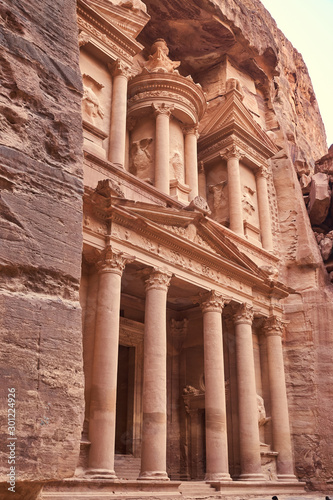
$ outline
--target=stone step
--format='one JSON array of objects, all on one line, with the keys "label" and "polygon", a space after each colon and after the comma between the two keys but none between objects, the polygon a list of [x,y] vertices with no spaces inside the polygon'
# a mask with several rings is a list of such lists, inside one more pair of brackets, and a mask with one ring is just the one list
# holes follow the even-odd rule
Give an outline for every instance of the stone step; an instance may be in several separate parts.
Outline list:
[{"label": "stone step", "polygon": [[119,479],[132,480],[136,480],[138,477],[140,472],[141,460],[140,458],[137,458],[132,455],[124,455],[116,454],[115,457],[115,470],[116,474]]},{"label": "stone step", "polygon": [[208,484],[202,481],[189,481],[187,482],[182,482],[180,486],[180,490],[183,496],[189,498],[199,498],[216,497],[220,497],[220,494],[216,492],[215,488],[212,487]]}]

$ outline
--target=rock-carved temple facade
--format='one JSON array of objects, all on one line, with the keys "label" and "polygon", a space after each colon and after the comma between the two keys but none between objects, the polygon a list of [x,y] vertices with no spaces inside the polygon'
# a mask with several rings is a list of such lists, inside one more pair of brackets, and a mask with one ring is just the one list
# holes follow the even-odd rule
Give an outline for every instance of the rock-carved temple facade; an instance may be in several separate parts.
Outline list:
[{"label": "rock-carved temple facade", "polygon": [[0,1],[0,225],[1,397],[0,499],[51,500],[218,498],[241,498],[303,495],[306,489],[332,496],[333,357],[333,256],[332,149],[328,155],[325,134],[313,88],[302,57],[282,34],[259,0],[20,0]]},{"label": "rock-carved temple facade", "polygon": [[[272,481],[288,492],[303,489],[295,475],[290,431],[282,345],[284,322],[280,301],[288,296],[289,289],[278,280],[279,257],[276,197],[269,159],[278,152],[273,133],[265,131],[265,101],[257,95],[253,78],[238,68],[229,57],[198,75],[184,74],[180,71],[181,61],[172,61],[166,41],[158,37],[149,47],[139,43],[136,38],[150,19],[142,2],[133,9],[99,0],[78,1],[80,60],[84,90],[82,108],[84,139],[84,241],[81,292],[85,386],[85,415],[77,477],[96,480],[126,478],[126,472],[117,473],[117,463],[134,457],[139,465],[138,480],[152,482],[203,480],[230,488],[234,482],[253,482],[262,486]],[[218,80],[218,88],[209,84],[212,79]]]}]

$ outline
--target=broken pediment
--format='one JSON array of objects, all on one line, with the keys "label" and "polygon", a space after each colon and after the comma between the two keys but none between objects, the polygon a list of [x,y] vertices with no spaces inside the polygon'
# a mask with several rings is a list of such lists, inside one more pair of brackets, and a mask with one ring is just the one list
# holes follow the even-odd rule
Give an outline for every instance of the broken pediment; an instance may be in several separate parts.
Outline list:
[{"label": "broken pediment", "polygon": [[182,249],[188,253],[199,254],[209,260],[210,257],[214,259],[222,260],[221,265],[227,265],[265,279],[266,275],[249,257],[239,250],[234,242],[228,237],[226,228],[221,227],[213,220],[199,212],[157,206],[145,203],[113,198],[112,205],[108,209],[109,217],[116,223],[135,231],[139,232],[152,240],[162,242],[167,246],[174,248]]},{"label": "broken pediment", "polygon": [[200,132],[200,149],[204,149],[206,141],[213,136],[223,137],[232,136],[242,139],[246,139],[248,144],[256,149],[259,148],[261,153],[267,158],[272,156],[279,150],[268,135],[253,118],[251,113],[243,103],[243,96],[239,88],[235,85],[225,94],[225,98],[216,108],[210,117],[206,120]]},{"label": "broken pediment", "polygon": [[114,25],[124,33],[133,37],[136,38],[149,20],[150,16],[148,15],[146,5],[140,0],[87,0],[89,4],[94,7],[96,11],[100,13],[107,21]]}]

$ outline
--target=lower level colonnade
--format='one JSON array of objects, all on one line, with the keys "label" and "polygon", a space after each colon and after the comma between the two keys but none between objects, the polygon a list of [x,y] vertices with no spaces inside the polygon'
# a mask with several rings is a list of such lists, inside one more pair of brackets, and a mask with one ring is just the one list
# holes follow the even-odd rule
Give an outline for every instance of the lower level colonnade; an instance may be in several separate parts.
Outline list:
[{"label": "lower level colonnade", "polygon": [[[205,391],[204,397],[205,413],[206,481],[221,482],[230,482],[228,450],[227,410],[225,390],[225,373],[223,348],[222,315],[224,306],[228,304],[228,317],[232,319],[235,343],[237,385],[238,427],[240,474],[236,479],[247,481],[265,481],[261,464],[261,452],[258,421],[258,407],[252,325],[254,315],[252,306],[248,304],[236,304],[213,290],[199,295],[202,314],[202,321]],[[98,264],[99,285],[96,307],[96,319],[89,417],[89,435],[90,447],[87,474],[94,477],[116,478],[114,467],[115,451],[117,383],[121,288],[123,271],[132,258],[121,253],[116,253],[108,246]],[[138,480],[168,480],[167,467],[167,299],[172,274],[164,270],[153,268],[141,273],[145,278],[145,303],[142,412],[141,469]],[[271,316],[263,321],[262,332],[266,338],[273,450],[278,453],[276,461],[278,480],[295,481],[290,433],[281,336],[284,325],[278,317]]]}]

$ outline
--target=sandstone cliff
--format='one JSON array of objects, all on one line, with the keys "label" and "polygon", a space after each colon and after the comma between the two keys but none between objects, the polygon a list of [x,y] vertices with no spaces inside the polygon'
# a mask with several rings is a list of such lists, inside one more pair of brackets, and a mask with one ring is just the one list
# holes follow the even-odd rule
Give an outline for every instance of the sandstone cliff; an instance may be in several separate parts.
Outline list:
[{"label": "sandstone cliff", "polygon": [[[82,243],[81,228],[82,211],[80,81],[77,59],[77,33],[75,17],[75,2],[55,0],[1,0],[0,5],[1,40],[1,200],[1,229],[4,242],[1,248],[2,375],[4,382],[1,410],[3,444],[7,438],[6,409],[7,387],[17,389],[17,484],[34,481],[37,486],[30,486],[32,498],[42,481],[72,476],[77,461],[83,410],[81,343],[81,323],[78,295]],[[314,173],[315,162],[327,153],[325,134],[313,88],[303,59],[278,29],[274,21],[258,0],[157,0],[146,0],[151,20],[140,39],[147,44],[160,35],[168,41],[173,59],[181,52],[184,72],[195,74],[220,61],[226,52],[256,80],[256,85],[268,107],[266,122],[281,149],[272,162],[281,230],[281,279],[296,290],[286,302],[285,309],[289,323],[285,340],[287,375],[293,436],[297,445],[296,466],[299,477],[308,480],[312,487],[328,488],[332,473],[333,444],[329,437],[333,425],[331,391],[333,344],[329,328],[333,320],[332,292],[310,224],[298,177]],[[7,488],[7,450],[2,447],[1,479],[5,492]],[[27,483],[22,498],[29,499]]]},{"label": "sandstone cliff", "polygon": [[[1,285],[1,378],[2,382],[1,407],[1,498],[34,498],[40,482],[53,478],[62,478],[73,474],[77,460],[83,411],[83,389],[81,343],[81,314],[78,299],[82,244],[82,184],[81,161],[82,152],[81,101],[81,81],[78,65],[78,56],[75,2],[13,0],[0,3],[1,44],[0,53],[0,110],[0,182],[1,188],[0,207],[1,243],[0,250]],[[15,456],[16,492],[8,491],[9,454],[8,437],[16,437]],[[7,402],[8,388],[14,388],[16,393],[14,436],[7,430]]]}]

